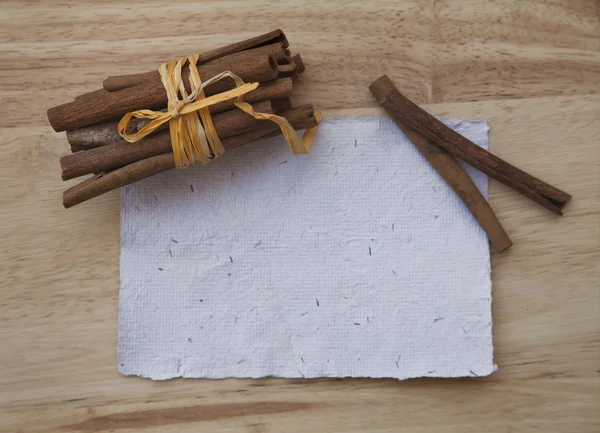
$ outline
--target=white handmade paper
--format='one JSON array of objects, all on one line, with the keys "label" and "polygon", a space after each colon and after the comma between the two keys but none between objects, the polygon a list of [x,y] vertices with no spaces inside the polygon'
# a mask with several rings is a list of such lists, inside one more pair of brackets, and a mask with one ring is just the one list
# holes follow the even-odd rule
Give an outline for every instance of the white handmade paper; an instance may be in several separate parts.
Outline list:
[{"label": "white handmade paper", "polygon": [[[347,118],[323,120],[310,155],[293,156],[283,139],[272,139],[233,150],[212,164],[165,172],[123,189],[119,342],[119,372],[162,380],[177,377],[215,378],[238,377],[389,377],[393,378],[483,376],[493,373],[490,261],[487,237],[464,206],[389,118]],[[446,120],[447,124],[486,149],[488,127],[485,122]],[[487,177],[469,167],[468,172],[482,191],[487,195]]]}]

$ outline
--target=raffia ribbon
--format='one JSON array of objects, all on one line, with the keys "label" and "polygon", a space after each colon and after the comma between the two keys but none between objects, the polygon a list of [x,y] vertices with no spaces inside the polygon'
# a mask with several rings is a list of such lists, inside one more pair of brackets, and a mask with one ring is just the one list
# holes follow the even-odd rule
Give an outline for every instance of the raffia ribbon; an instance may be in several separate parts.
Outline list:
[{"label": "raffia ribbon", "polygon": [[[238,76],[229,71],[223,72],[202,83],[196,64],[199,55],[192,56],[171,61],[161,65],[158,70],[168,98],[168,111],[139,110],[125,114],[118,124],[119,134],[130,143],[136,142],[155,131],[162,125],[168,121],[175,164],[176,168],[185,168],[199,160],[205,164],[224,153],[224,148],[215,130],[208,106],[235,98],[234,104],[243,111],[257,119],[273,121],[279,126],[293,154],[309,154],[318,127],[307,129],[301,139],[286,118],[272,114],[255,112],[252,106],[243,100],[244,95],[258,87],[259,83],[246,83]],[[204,88],[226,77],[232,78],[236,88],[205,98]],[[130,120],[134,117],[140,119],[153,119],[134,134],[126,134]],[[190,72],[189,79],[192,92],[188,94],[183,83],[182,68],[188,63]],[[320,121],[320,113],[314,114]]]}]

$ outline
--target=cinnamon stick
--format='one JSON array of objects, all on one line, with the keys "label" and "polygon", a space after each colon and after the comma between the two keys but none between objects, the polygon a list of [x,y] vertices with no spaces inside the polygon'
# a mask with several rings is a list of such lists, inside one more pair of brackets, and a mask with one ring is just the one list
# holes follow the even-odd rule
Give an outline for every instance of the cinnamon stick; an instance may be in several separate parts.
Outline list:
[{"label": "cinnamon stick", "polygon": [[230,54],[243,51],[252,48],[279,42],[286,48],[289,46],[287,38],[281,29],[277,29],[239,42],[237,42],[209,51],[200,55],[199,57],[198,64],[203,64],[218,58],[226,56]]},{"label": "cinnamon stick", "polygon": [[[135,143],[129,143],[122,140],[82,152],[73,153],[60,158],[63,180],[67,180],[88,174],[107,171],[156,155],[169,152],[171,148],[170,136],[168,131],[154,133]],[[267,121],[258,120],[239,109],[235,109],[218,114],[212,117],[216,132],[221,139],[241,134],[260,127]],[[270,101],[263,101],[253,105],[256,111],[266,113],[274,113]],[[165,130],[169,124],[165,124]]]},{"label": "cinnamon stick", "polygon": [[175,167],[172,153],[166,153],[142,160],[113,171],[109,173],[101,173],[85,181],[70,188],[63,193],[63,207],[68,208],[110,191],[140,180],[158,173]]},{"label": "cinnamon stick", "polygon": [[379,102],[393,118],[415,130],[454,156],[466,162],[481,171],[521,193],[557,214],[562,215],[565,204],[570,200],[571,196],[555,187],[544,182],[515,167],[478,146],[466,138],[451,129],[402,95],[394,86],[390,79],[384,75],[374,82],[370,87],[371,91],[377,98]]},{"label": "cinnamon stick", "polygon": [[[174,168],[173,154],[169,152],[141,160],[107,173],[100,174],[84,181],[70,188],[63,193],[63,206],[68,208],[110,191],[132,183],[163,171]],[[273,124],[247,133],[227,138],[222,141],[225,147],[230,150],[263,137],[282,134],[277,126]],[[295,129],[300,130],[316,126],[318,122],[314,116],[310,116],[294,120],[291,111],[281,114],[287,118]]]},{"label": "cinnamon stick", "polygon": [[418,150],[460,198],[485,232],[497,251],[501,252],[511,247],[513,243],[499,221],[488,202],[462,167],[454,157],[425,137],[396,119],[394,119],[397,125]]},{"label": "cinnamon stick", "polygon": [[281,29],[278,29],[238,42],[209,51],[200,55],[199,57],[198,64],[203,64],[224,56],[252,48],[279,42],[286,48],[289,46],[287,38]]},{"label": "cinnamon stick", "polygon": [[[120,119],[105,122],[73,130],[67,131],[67,139],[71,146],[72,152],[80,151],[97,147],[118,141],[125,142],[118,133],[117,126]],[[289,78],[283,78],[259,84],[258,88],[244,96],[244,101],[251,103],[255,103],[265,100],[278,100],[290,96],[293,89],[293,81]],[[229,100],[209,107],[211,113],[213,114],[225,111],[234,108],[234,100]],[[281,109],[278,111],[285,111],[292,107]],[[132,124],[137,124],[137,121],[132,120]],[[277,107],[274,112],[278,112]]]},{"label": "cinnamon stick", "polygon": [[[96,148],[112,143],[119,142],[123,144],[129,144],[118,134],[118,121],[111,121],[71,131],[67,131],[67,138],[71,145],[71,150],[73,153]],[[291,101],[289,97],[282,98],[271,100],[271,105],[274,112],[278,114],[292,109]],[[132,119],[127,133],[134,133],[146,124],[146,120],[140,119]],[[291,90],[291,78],[277,81],[287,86],[288,81]],[[245,101],[252,102],[247,100],[252,98],[245,98]],[[275,92],[273,94],[277,96],[280,94]]]},{"label": "cinnamon stick", "polygon": [[[210,62],[197,62],[197,66],[203,64],[214,66],[218,64],[222,71],[230,70],[240,63],[252,61],[252,58],[262,56],[269,56],[273,58],[275,62],[280,63],[286,60],[288,53],[281,42],[271,44],[227,55],[219,58]],[[132,87],[151,80],[160,80],[160,75],[157,70],[142,73],[114,76],[110,76],[103,81],[103,88],[108,91],[117,91],[125,88]]]},{"label": "cinnamon stick", "polygon": [[[166,92],[160,80],[150,80],[139,85],[114,92],[79,99],[66,104],[60,105],[49,109],[47,114],[51,125],[57,132],[76,129],[113,119],[135,110],[146,108],[164,107],[167,103]],[[231,68],[231,71],[246,81],[269,81],[275,78],[278,73],[277,65],[271,57],[265,56],[253,57],[250,61],[238,64]],[[223,71],[221,66],[207,64],[198,68],[202,80],[206,80]],[[229,89],[233,85],[229,79],[217,82],[205,89],[207,95],[218,93]],[[189,68],[182,73],[184,83],[189,92]]]}]

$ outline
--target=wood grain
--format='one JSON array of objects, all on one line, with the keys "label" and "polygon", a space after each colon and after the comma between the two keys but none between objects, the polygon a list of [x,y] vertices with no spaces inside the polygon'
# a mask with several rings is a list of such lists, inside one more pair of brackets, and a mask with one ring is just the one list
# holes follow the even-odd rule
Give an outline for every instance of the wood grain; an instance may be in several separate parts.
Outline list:
[{"label": "wood grain", "polygon": [[[597,0],[440,0],[299,2],[295,1],[195,2],[151,0],[143,2],[73,2],[13,0],[0,3],[0,123],[3,139],[0,143],[0,319],[0,431],[15,432],[200,432],[385,432],[516,431],[597,432],[599,427],[600,383],[600,223],[600,6]],[[64,134],[55,134],[45,118],[45,109],[97,88],[107,75],[148,71],[166,59],[237,41],[279,27],[286,31],[293,53],[301,53],[307,68],[296,84],[294,105],[311,102],[327,116],[382,114],[367,87],[378,76],[387,73],[406,95],[435,115],[487,120],[491,126],[490,141],[493,153],[574,194],[561,219],[494,181],[490,183],[490,202],[515,244],[507,253],[492,256],[495,356],[499,371],[485,379],[392,381],[388,380],[177,380],[159,383],[120,376],[116,369],[119,231],[119,195],[116,191],[67,211],[62,208],[59,157],[70,152]]]}]

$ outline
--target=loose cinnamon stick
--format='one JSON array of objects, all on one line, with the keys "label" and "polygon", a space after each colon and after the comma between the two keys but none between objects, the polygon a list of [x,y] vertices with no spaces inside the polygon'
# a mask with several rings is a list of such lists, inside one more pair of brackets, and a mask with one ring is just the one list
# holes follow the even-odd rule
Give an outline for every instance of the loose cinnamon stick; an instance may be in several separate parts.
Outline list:
[{"label": "loose cinnamon stick", "polygon": [[[132,183],[168,169],[174,168],[173,153],[165,153],[138,161],[115,170],[111,172],[95,176],[82,182],[70,188],[63,193],[63,206],[68,208],[110,191]],[[224,146],[230,150],[260,138],[276,134],[277,125],[268,125],[262,128],[222,140]],[[318,122],[313,115],[302,119],[293,120],[289,112],[283,114],[297,130],[304,129],[316,126]]]},{"label": "loose cinnamon stick", "polygon": [[[48,109],[48,118],[55,131],[72,130],[99,123],[122,116],[128,112],[140,109],[162,107],[166,106],[167,100],[166,92],[160,80],[151,80],[137,86],[92,97],[81,98],[71,102]],[[277,64],[268,56],[253,57],[250,61],[238,64],[231,68],[231,71],[246,81],[257,81],[261,82],[273,80],[278,74]],[[206,80],[224,71],[219,65],[209,65],[198,67],[202,80]],[[209,95],[228,90],[232,85],[231,80],[222,80],[206,88],[205,93]],[[182,73],[184,83],[189,91],[189,68]]]},{"label": "loose cinnamon stick", "polygon": [[388,112],[392,117],[412,128],[454,156],[464,161],[483,172],[516,190],[557,214],[562,215],[565,204],[571,199],[570,195],[530,175],[488,152],[454,131],[402,95],[394,86],[390,79],[384,75],[374,82],[370,87],[371,91],[377,98],[379,102]]},{"label": "loose cinnamon stick", "polygon": [[[135,143],[129,143],[122,140],[82,152],[73,153],[60,158],[63,180],[67,180],[88,174],[108,171],[152,156],[168,152],[171,148],[170,136],[168,131],[154,133]],[[218,114],[212,117],[216,132],[221,139],[244,133],[262,127],[266,121],[258,120],[239,109],[235,109]],[[256,111],[266,113],[274,113],[270,101],[263,101],[253,105]],[[169,124],[165,124],[165,130]]]},{"label": "loose cinnamon stick", "polygon": [[397,125],[425,158],[460,198],[485,232],[497,251],[501,252],[511,247],[513,243],[504,229],[487,201],[469,176],[455,158],[447,152],[411,128],[394,118]]},{"label": "loose cinnamon stick", "polygon": [[[118,133],[117,126],[120,119],[89,126],[69,131],[67,131],[67,139],[71,146],[72,152],[76,152],[97,147],[118,141],[125,142]],[[244,101],[251,103],[255,103],[265,100],[278,100],[290,96],[293,89],[293,81],[289,78],[283,78],[278,80],[262,83],[258,88],[244,96]],[[209,107],[212,114],[218,113],[234,108],[234,100],[229,100]],[[278,111],[285,111],[292,107],[281,109]],[[278,112],[277,107],[274,112]]]},{"label": "loose cinnamon stick", "polygon": [[[251,49],[236,53],[233,53],[204,64],[211,66],[219,65],[222,71],[234,68],[237,64],[252,61],[252,58],[260,56],[271,56],[277,64],[286,60],[287,56],[287,52],[282,43],[275,43]],[[103,88],[108,91],[117,91],[125,88],[132,87],[151,80],[160,80],[160,75],[157,70],[142,73],[114,76],[110,76],[103,81]],[[203,64],[201,61],[197,65]]]}]

